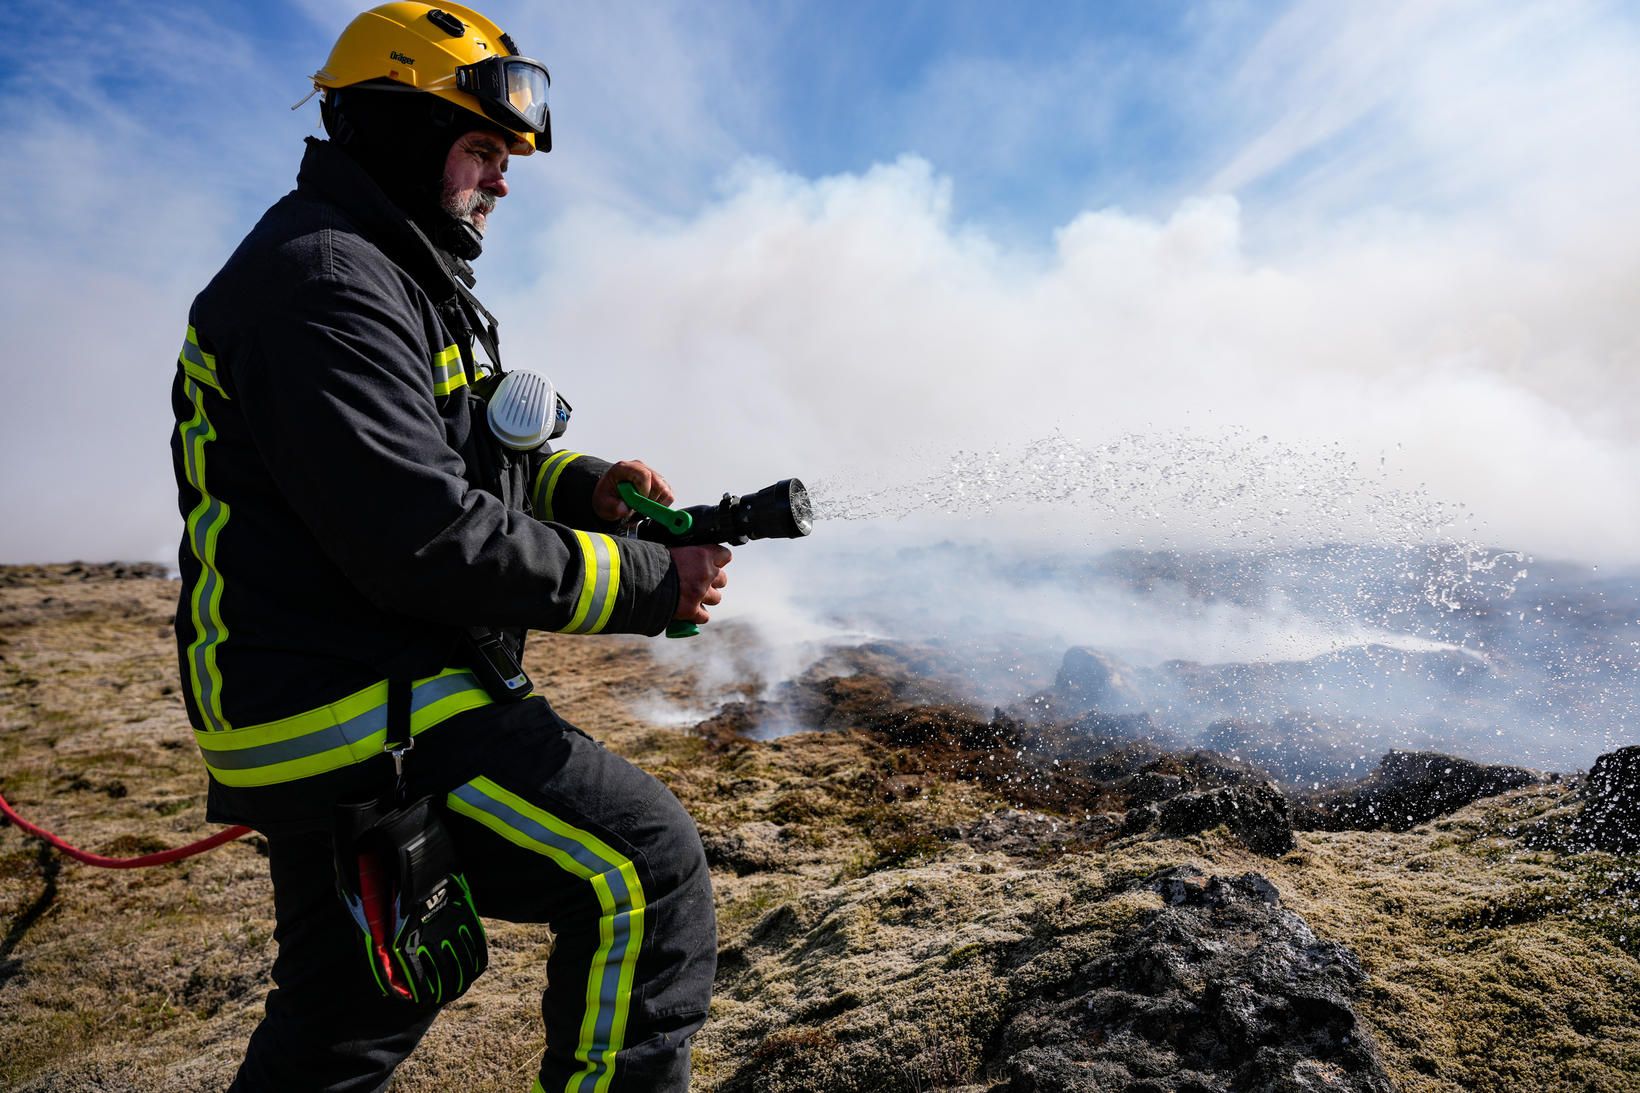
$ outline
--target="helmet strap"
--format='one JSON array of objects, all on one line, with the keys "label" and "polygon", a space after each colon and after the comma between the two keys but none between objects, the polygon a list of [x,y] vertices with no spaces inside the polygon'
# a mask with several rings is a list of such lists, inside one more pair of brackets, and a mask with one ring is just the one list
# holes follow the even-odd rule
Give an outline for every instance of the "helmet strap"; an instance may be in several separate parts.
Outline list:
[{"label": "helmet strap", "polygon": [[482,252],[482,236],[472,224],[441,209],[444,213],[444,223],[437,225],[431,235],[434,245],[464,262],[470,262],[478,258]]}]

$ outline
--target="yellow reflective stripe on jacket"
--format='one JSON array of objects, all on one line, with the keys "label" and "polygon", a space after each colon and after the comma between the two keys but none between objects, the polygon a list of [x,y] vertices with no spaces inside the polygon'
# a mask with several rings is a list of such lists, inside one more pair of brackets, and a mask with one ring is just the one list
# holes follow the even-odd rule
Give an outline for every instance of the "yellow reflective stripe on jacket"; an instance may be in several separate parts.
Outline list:
[{"label": "yellow reflective stripe on jacket", "polygon": [[614,1077],[617,1054],[624,1046],[637,960],[643,942],[647,902],[634,862],[591,833],[576,827],[485,777],[478,777],[447,795],[448,808],[481,824],[521,848],[543,855],[569,874],[590,885],[600,905],[599,932],[600,943],[591,960],[585,990],[585,1009],[574,1056],[582,1066],[563,1087],[564,1093],[605,1093]]},{"label": "yellow reflective stripe on jacket", "polygon": [[199,714],[210,730],[221,731],[230,728],[222,712],[222,677],[218,664],[218,652],[229,633],[220,611],[224,580],[217,564],[217,547],[230,515],[230,505],[208,492],[206,481],[206,445],[218,436],[206,413],[204,393],[200,385],[185,376],[182,387],[195,408],[193,416],[179,427],[186,482],[201,496],[186,520],[186,543],[200,565],[200,573],[188,596],[193,637],[186,651],[189,681]]},{"label": "yellow reflective stripe on jacket", "polygon": [[591,634],[600,632],[609,620],[618,594],[620,573],[620,553],[617,545],[610,536],[599,533],[591,533],[575,530],[574,534],[581,549],[584,566],[582,584],[575,611],[570,620],[559,632],[564,633]]},{"label": "yellow reflective stripe on jacket", "polygon": [[552,499],[560,477],[567,466],[576,459],[581,458],[581,453],[570,451],[558,451],[543,462],[537,472],[531,493],[534,511],[537,518],[544,521],[554,520]]},{"label": "yellow reflective stripe on jacket", "polygon": [[458,345],[452,344],[434,355],[432,362],[433,383],[435,396],[443,397],[466,385],[467,380]]},{"label": "yellow reflective stripe on jacket", "polygon": [[[337,770],[381,754],[387,733],[388,683],[381,681],[328,705],[272,722],[221,732],[196,731],[195,736],[213,778],[227,786],[246,787],[274,785]],[[492,700],[469,670],[449,668],[439,674],[413,682],[411,702],[411,731],[414,736],[461,712],[490,704]]]},{"label": "yellow reflective stripe on jacket", "polygon": [[214,355],[204,352],[200,346],[195,328],[189,325],[186,329],[184,342],[178,358],[185,375],[211,388],[224,398],[228,398],[218,376],[216,359]]}]

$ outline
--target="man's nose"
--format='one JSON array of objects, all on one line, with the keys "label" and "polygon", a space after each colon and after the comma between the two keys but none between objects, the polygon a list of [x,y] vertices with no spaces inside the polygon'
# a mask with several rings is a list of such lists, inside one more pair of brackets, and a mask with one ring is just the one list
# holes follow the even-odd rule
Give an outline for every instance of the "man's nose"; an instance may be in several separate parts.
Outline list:
[{"label": "man's nose", "polygon": [[495,197],[500,198],[507,196],[509,188],[504,175],[497,169],[489,173],[480,183],[481,188]]}]

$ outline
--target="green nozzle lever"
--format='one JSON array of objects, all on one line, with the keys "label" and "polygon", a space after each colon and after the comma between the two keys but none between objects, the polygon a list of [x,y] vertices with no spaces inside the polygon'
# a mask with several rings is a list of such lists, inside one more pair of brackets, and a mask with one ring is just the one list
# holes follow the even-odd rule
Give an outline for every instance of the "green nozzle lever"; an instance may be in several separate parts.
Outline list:
[{"label": "green nozzle lever", "polygon": [[620,482],[617,487],[619,495],[626,504],[636,512],[656,522],[675,535],[683,535],[691,529],[693,522],[691,514],[686,511],[671,508],[639,493],[630,482]]},{"label": "green nozzle lever", "polygon": [[[689,512],[671,508],[639,493],[630,482],[620,482],[617,486],[618,492],[624,502],[636,512],[648,518],[674,535],[685,535],[693,525],[693,518]],[[675,620],[668,624],[665,635],[669,638],[693,637],[700,633],[698,625],[687,621]]]}]

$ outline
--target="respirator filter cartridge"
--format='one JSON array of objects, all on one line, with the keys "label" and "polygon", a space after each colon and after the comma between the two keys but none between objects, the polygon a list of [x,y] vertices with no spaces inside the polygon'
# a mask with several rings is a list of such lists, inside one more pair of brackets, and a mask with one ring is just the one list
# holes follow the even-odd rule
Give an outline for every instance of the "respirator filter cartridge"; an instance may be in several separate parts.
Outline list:
[{"label": "respirator filter cartridge", "polygon": [[552,382],[543,374],[527,371],[511,371],[504,375],[487,398],[487,416],[489,427],[501,444],[510,449],[522,452],[532,451],[563,432],[568,420],[568,408],[558,396]]}]

